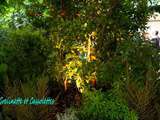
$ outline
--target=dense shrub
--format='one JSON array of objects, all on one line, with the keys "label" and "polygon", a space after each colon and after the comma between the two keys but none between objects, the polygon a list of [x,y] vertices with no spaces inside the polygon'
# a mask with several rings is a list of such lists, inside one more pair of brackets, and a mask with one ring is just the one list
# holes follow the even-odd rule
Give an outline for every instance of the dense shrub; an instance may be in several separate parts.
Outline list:
[{"label": "dense shrub", "polygon": [[[155,109],[156,100],[159,99],[159,72],[158,72],[160,67],[159,64],[159,59],[160,57],[158,53],[159,51],[155,48],[154,48],[152,44],[148,42],[143,40],[140,36],[137,35],[132,37],[126,41],[122,41],[117,50],[114,57],[106,62],[101,63],[101,64],[97,73],[98,81],[101,84],[106,84],[109,82],[113,87],[114,93],[122,97],[126,98],[126,101],[130,102],[129,103],[131,108],[133,108],[137,111],[140,118],[141,119],[155,119],[156,115],[155,115],[157,111]],[[123,97],[126,96],[128,97]]]},{"label": "dense shrub", "polygon": [[80,120],[137,120],[136,114],[132,111],[129,110],[128,106],[119,99],[115,99],[112,95],[112,97],[104,97],[106,96],[102,93],[97,91],[98,92],[93,91],[95,92],[91,92],[85,93],[84,98],[84,102],[77,115],[78,116]]},{"label": "dense shrub", "polygon": [[50,53],[53,52],[52,47],[53,49],[52,43],[50,40],[43,36],[44,32],[40,31],[41,30],[38,31],[27,28],[28,29],[25,29],[13,30],[9,32],[9,36],[8,40],[4,41],[7,43],[6,46],[4,46],[6,50],[4,51],[6,52],[5,57],[5,62],[8,66],[8,74],[11,79],[13,79],[26,80],[36,76],[45,72],[46,72],[47,68],[47,60]]},{"label": "dense shrub", "polygon": [[157,80],[158,76],[158,74],[157,74],[160,67],[159,64],[159,57],[158,50],[153,47],[149,42],[145,41],[143,41],[143,39],[136,37],[138,38],[133,37],[127,41],[123,41],[118,47],[114,57],[106,62],[103,62],[101,63],[97,73],[98,80],[105,82],[109,82],[108,81],[113,83],[118,81],[121,82],[125,82],[129,80],[135,81],[136,82],[142,85],[143,82],[148,79],[153,80]]},{"label": "dense shrub", "polygon": [[8,39],[8,35],[7,32],[8,34],[7,30],[0,30],[0,82],[1,84],[0,85],[1,89],[4,85],[4,80],[6,77],[7,69],[7,65],[5,63],[5,58],[6,54],[7,50],[6,52],[6,47],[5,47],[7,43],[4,42]]}]

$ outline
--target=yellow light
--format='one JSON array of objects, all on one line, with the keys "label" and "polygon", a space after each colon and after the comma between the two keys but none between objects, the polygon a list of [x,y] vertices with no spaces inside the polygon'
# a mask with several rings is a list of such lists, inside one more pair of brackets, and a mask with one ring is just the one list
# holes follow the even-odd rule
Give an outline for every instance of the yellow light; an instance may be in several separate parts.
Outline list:
[{"label": "yellow light", "polygon": [[97,35],[97,32],[94,31],[90,34],[94,37]]}]

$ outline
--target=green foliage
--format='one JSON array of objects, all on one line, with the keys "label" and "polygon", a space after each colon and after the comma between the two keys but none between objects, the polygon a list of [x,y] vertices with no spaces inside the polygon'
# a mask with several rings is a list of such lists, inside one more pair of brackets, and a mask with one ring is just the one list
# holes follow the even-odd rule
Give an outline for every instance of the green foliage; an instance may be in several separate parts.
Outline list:
[{"label": "green foliage", "polygon": [[88,92],[84,94],[84,99],[83,104],[79,111],[77,115],[78,116],[80,120],[99,120],[97,119],[104,120],[137,120],[137,118],[136,114],[132,111],[129,110],[128,106],[124,104],[121,100],[116,98],[116,100],[113,96],[111,97],[105,97],[107,96],[98,91],[93,91],[95,92]]},{"label": "green foliage", "polygon": [[8,66],[9,65],[5,64],[5,59],[7,51],[5,45],[6,47],[6,43],[5,42],[8,38],[7,30],[0,30],[0,84],[1,82],[0,87],[3,88],[4,88],[4,80],[6,79],[7,75]]},{"label": "green foliage", "polygon": [[100,68],[98,74],[99,80],[106,81],[112,81],[110,82],[121,81],[125,82],[131,80],[136,82],[143,83],[145,79],[146,80],[148,79],[151,80],[157,80],[158,76],[158,70],[160,66],[159,65],[159,60],[158,62],[159,57],[158,50],[154,48],[151,44],[145,41],[144,41],[140,38],[136,38],[136,42],[134,37],[127,41],[123,41],[119,47],[118,47],[114,57],[106,62],[105,63],[101,63]]},{"label": "green foliage", "polygon": [[8,38],[8,31],[6,30],[0,30],[0,63],[3,63],[4,62],[4,58],[6,54],[6,50],[5,45],[6,47],[6,42],[5,42]]},{"label": "green foliage", "polygon": [[[136,36],[131,37],[126,41],[122,41],[118,48],[113,57],[106,62],[100,64],[99,68],[97,72],[98,81],[100,84],[104,84],[111,83],[113,87],[114,94],[122,98],[126,98],[126,99],[130,104],[130,106],[136,110],[139,114],[140,119],[150,119],[156,117],[155,113],[157,112],[154,105],[152,104],[156,104],[156,100],[159,94],[158,92],[159,90],[159,72],[158,72],[160,67],[159,64],[159,50],[153,47],[151,43],[144,41],[141,37],[136,35]],[[150,113],[151,114],[150,116],[146,116]],[[127,95],[129,97],[123,97]],[[145,110],[145,115],[144,113]]]},{"label": "green foliage", "polygon": [[45,38],[44,33],[45,32],[39,31],[34,31],[31,29],[20,29],[22,30],[18,30],[9,32],[9,36],[8,40],[4,41],[8,44],[5,47],[8,52],[6,54],[5,59],[5,63],[9,66],[8,69],[8,73],[12,80],[13,79],[26,80],[43,73],[47,71],[47,61],[49,54],[53,51],[52,42],[48,39]]},{"label": "green foliage", "polygon": [[[0,33],[0,60],[0,74],[6,75],[7,74],[10,79],[35,82],[33,79],[43,74],[58,80],[63,84],[63,80],[75,80],[77,84],[97,78],[97,83],[105,85],[109,83],[113,85],[113,89],[111,91],[115,94],[107,95],[97,91],[93,92],[84,93],[84,100],[80,109],[77,114],[77,118],[84,120],[120,120],[137,120],[136,114],[128,108],[127,104],[120,99],[124,97],[124,94],[129,92],[129,89],[124,91],[125,86],[132,81],[140,88],[142,88],[142,93],[147,90],[143,90],[143,86],[145,89],[145,81],[158,81],[159,59],[158,50],[143,40],[137,31],[140,30],[144,30],[150,11],[148,4],[148,0],[107,0],[85,0],[67,0],[53,0],[16,0],[18,1],[10,0],[1,4],[0,9],[3,13],[4,17],[0,15],[1,28],[9,28],[10,30]],[[97,62],[86,61],[88,58],[84,54],[89,55],[89,47],[96,47],[96,54]],[[24,87],[23,91],[28,95],[32,91],[36,91],[29,88],[39,86],[43,88],[43,82],[45,85],[45,81],[41,81],[42,84],[35,86],[29,85],[27,83],[22,85]],[[146,95],[146,101],[149,99],[148,94],[140,94],[140,98]],[[36,89],[39,94],[45,92],[38,89]],[[24,28],[28,24],[34,28]],[[95,45],[88,45],[91,41]],[[16,87],[12,88],[16,91],[17,91]],[[10,29],[12,28],[16,28],[16,30]],[[134,99],[131,103],[135,103]],[[59,119],[63,119],[62,115]],[[93,32],[97,35],[92,35]],[[133,35],[131,34],[137,34],[137,36]],[[34,115],[30,113],[31,117]],[[149,90],[150,93],[153,90]],[[138,112],[143,110],[137,110]],[[45,29],[44,31],[40,29]],[[127,98],[127,100],[132,101]],[[23,113],[22,115],[27,115]]]}]

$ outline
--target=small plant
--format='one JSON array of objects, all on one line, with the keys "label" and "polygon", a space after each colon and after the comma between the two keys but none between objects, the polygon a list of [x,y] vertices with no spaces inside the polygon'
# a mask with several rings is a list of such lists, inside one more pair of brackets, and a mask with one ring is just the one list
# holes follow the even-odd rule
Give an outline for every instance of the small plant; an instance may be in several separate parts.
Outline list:
[{"label": "small plant", "polygon": [[72,110],[73,109],[68,109],[68,111],[67,109],[63,115],[62,113],[60,114],[61,113],[57,114],[57,120],[79,120],[76,115],[76,111],[74,109]]},{"label": "small plant", "polygon": [[153,81],[146,81],[143,88],[138,88],[138,85],[137,85],[133,82],[128,83],[126,87],[127,89],[126,88],[127,94],[127,99],[129,102],[131,107],[135,109],[139,114],[140,119],[145,120],[151,120],[158,119],[156,107],[157,106],[156,99],[157,99],[156,92],[156,83]]},{"label": "small plant", "polygon": [[[36,99],[43,99],[46,97],[47,85],[48,80],[46,77],[42,77],[42,78],[37,80],[37,83],[32,82],[28,82],[24,84],[16,82],[15,81],[12,85],[11,81],[7,80],[5,88],[6,93],[5,93],[7,98],[9,98],[16,99],[17,97],[26,98],[30,99],[32,97]],[[33,105],[25,104],[27,105],[21,104],[23,105],[4,105],[3,107],[6,118],[9,118],[19,120],[38,120],[36,119],[43,120],[47,120],[49,116],[49,106],[47,105]]]}]

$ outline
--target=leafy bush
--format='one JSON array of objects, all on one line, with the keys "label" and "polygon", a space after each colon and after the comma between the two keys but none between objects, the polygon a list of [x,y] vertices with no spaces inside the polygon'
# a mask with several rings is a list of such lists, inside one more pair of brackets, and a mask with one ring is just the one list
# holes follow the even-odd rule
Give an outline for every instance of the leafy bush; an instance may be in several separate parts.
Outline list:
[{"label": "leafy bush", "polygon": [[8,37],[7,30],[3,30],[5,29],[1,30],[0,31],[0,84],[1,82],[0,87],[3,88],[4,86],[4,81],[6,77],[8,66],[7,68],[7,64],[5,64],[5,57],[7,53],[7,51],[5,46],[8,44],[4,42],[8,39]]},{"label": "leafy bush", "polygon": [[159,60],[160,57],[158,53],[159,51],[155,48],[149,42],[145,41],[138,35],[128,38],[128,41],[122,41],[117,50],[114,57],[106,62],[102,63],[101,64],[98,71],[98,82],[99,80],[101,84],[111,83],[112,84],[114,89],[114,93],[122,97],[126,96],[127,95],[126,99],[129,103],[131,108],[134,108],[138,113],[140,119],[154,119],[155,115],[157,111],[155,109],[156,100],[158,99],[159,93],[158,94],[159,88],[158,89],[159,81],[159,74],[158,72],[160,67]]},{"label": "leafy bush", "polygon": [[101,64],[99,68],[98,75],[97,75],[99,80],[106,81],[114,82],[117,81],[125,81],[131,79],[137,82],[143,82],[148,74],[151,73],[153,73],[148,76],[150,80],[156,80],[157,78],[157,73],[159,68],[159,64],[158,57],[159,59],[158,50],[154,49],[151,44],[148,43],[141,40],[142,39],[137,39],[136,41],[130,40],[122,42],[120,46],[117,48],[117,52],[115,53],[115,57],[111,59],[106,62],[102,63]]},{"label": "leafy bush", "polygon": [[47,68],[47,61],[49,54],[53,51],[52,42],[48,39],[43,36],[44,32],[40,31],[41,30],[37,31],[27,28],[28,29],[21,29],[13,31],[13,30],[9,32],[9,37],[7,41],[6,40],[7,44],[8,45],[4,46],[6,50],[5,62],[8,66],[8,74],[11,79],[13,79],[26,80],[43,73],[46,72]]},{"label": "leafy bush", "polygon": [[111,97],[108,96],[108,98],[103,94],[100,92],[98,91],[94,92],[96,91],[92,92],[85,93],[84,98],[84,102],[77,115],[78,116],[80,120],[137,120],[137,118],[136,114],[132,111],[129,110],[128,106],[123,103],[120,99],[115,99],[113,96]]}]

